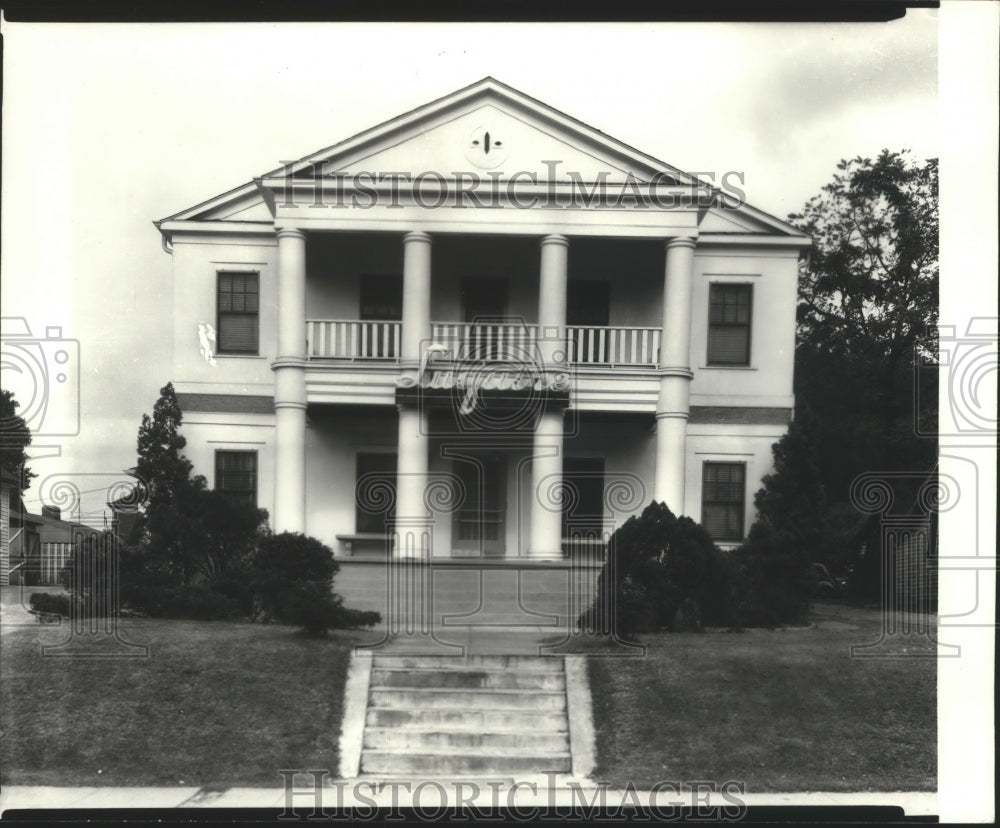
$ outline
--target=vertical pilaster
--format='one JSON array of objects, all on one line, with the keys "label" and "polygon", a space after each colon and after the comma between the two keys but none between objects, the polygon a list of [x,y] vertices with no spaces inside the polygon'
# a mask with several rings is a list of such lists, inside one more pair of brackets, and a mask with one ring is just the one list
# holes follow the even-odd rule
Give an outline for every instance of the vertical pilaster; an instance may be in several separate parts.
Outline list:
[{"label": "vertical pilaster", "polygon": [[693,375],[690,366],[691,302],[693,286],[693,261],[694,239],[679,237],[670,240],[666,246],[664,289],[663,326],[659,367],[660,385],[656,415],[656,454],[654,488],[654,499],[665,503],[675,514],[682,515],[685,509],[685,473],[686,433],[689,410],[690,381]]},{"label": "vertical pilaster", "polygon": [[277,232],[278,246],[278,354],[272,366],[275,373],[275,474],[273,526],[276,532],[306,532],[305,493],[305,454],[306,398],[305,375],[306,353],[305,293],[306,273],[306,250],[304,233],[296,229],[282,229]]}]

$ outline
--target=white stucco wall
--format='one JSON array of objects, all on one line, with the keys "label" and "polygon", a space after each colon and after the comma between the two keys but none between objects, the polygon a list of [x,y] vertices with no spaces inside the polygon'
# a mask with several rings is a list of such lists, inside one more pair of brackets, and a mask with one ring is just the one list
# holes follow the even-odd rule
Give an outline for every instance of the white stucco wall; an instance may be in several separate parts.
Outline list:
[{"label": "white stucco wall", "polygon": [[[173,246],[173,379],[177,392],[271,394],[273,386],[271,362],[276,356],[277,318],[277,249],[275,240],[246,237],[223,243],[206,243],[206,237],[192,236],[176,239]],[[260,274],[260,340],[259,357],[216,356],[216,365],[210,365],[199,352],[198,323],[203,322],[216,327],[217,275],[219,271],[256,272]]]}]

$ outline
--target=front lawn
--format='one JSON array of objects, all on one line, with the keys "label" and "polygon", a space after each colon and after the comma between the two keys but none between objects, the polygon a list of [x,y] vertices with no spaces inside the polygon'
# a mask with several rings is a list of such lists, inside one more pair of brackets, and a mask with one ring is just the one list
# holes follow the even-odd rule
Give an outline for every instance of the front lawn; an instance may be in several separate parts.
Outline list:
[{"label": "front lawn", "polygon": [[742,633],[669,634],[643,635],[646,657],[628,657],[623,652],[602,657],[592,648],[588,659],[597,734],[598,768],[592,776],[622,786],[631,781],[639,790],[661,781],[745,781],[747,792],[936,790],[936,658],[859,659],[850,657],[849,646],[879,639],[880,612],[828,605],[815,609],[812,628],[779,631],[753,630]]},{"label": "front lawn", "polygon": [[150,646],[148,658],[112,659],[73,659],[42,657],[40,643],[56,644],[67,638],[66,628],[40,626],[8,630],[0,640],[0,663],[3,679],[0,689],[0,785],[120,785],[281,786],[280,768],[327,769],[336,776],[344,683],[351,646],[379,638],[375,633],[334,633],[327,639],[305,639],[290,626],[211,622],[129,619],[120,621],[122,639]]}]

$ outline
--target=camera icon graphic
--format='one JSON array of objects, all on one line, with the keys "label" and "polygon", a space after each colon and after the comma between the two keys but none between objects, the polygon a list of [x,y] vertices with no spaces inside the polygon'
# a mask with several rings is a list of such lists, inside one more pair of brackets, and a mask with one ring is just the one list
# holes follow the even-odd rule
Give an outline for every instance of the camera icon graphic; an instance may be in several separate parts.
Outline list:
[{"label": "camera icon graphic", "polygon": [[0,375],[4,389],[12,392],[19,405],[16,414],[23,419],[35,438],[67,437],[77,435],[80,427],[80,346],[78,340],[63,338],[61,326],[46,326],[44,337],[33,336],[25,317],[4,317],[0,322]]},{"label": "camera icon graphic", "polygon": [[938,353],[937,359],[921,357],[918,362],[914,385],[915,399],[915,411],[921,411],[921,404],[937,403],[936,399],[928,399],[932,394],[936,395],[939,385],[945,389],[947,403],[938,409],[939,427],[936,433],[920,427],[919,418],[916,424],[918,436],[931,436],[935,434],[946,437],[992,436],[996,434],[998,419],[995,404],[997,389],[998,363],[997,318],[975,317],[969,321],[965,334],[959,337],[955,326],[939,326]]}]

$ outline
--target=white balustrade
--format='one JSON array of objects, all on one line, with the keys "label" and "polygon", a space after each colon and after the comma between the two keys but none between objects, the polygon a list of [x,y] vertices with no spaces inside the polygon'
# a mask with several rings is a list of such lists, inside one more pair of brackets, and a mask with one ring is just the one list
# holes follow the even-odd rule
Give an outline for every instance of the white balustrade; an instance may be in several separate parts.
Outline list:
[{"label": "white balustrade", "polygon": [[395,360],[399,358],[400,348],[401,323],[397,321],[383,320],[307,320],[306,326],[307,340],[307,354],[309,358],[322,358],[364,360]]},{"label": "white balustrade", "polygon": [[[520,322],[433,322],[431,340],[450,349],[449,359],[470,359],[522,362],[539,359],[537,326]],[[397,360],[400,354],[401,322],[387,320],[307,320],[306,327],[309,359]],[[660,328],[643,327],[571,326],[567,329],[570,361],[575,364],[654,366],[658,363],[661,334]]]}]

